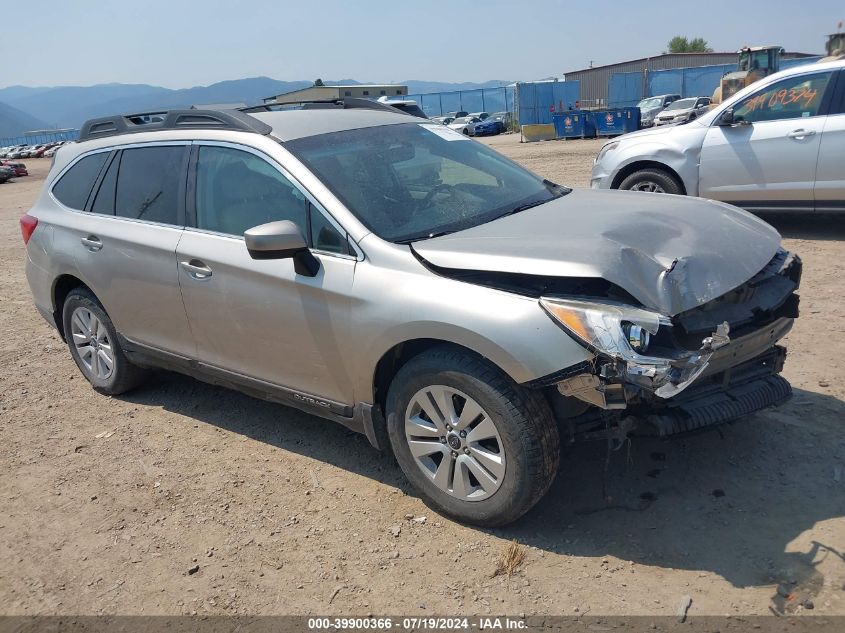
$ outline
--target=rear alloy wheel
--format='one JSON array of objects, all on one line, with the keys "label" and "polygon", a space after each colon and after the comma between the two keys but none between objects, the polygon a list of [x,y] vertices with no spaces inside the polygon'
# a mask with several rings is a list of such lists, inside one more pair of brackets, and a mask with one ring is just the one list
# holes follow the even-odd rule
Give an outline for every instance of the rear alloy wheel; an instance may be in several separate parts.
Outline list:
[{"label": "rear alloy wheel", "polygon": [[386,402],[387,430],[393,452],[405,475],[426,502],[438,511],[459,521],[486,527],[502,525],[515,521],[536,504],[552,484],[559,464],[560,448],[557,427],[548,404],[540,393],[519,386],[494,365],[466,350],[449,346],[432,348],[409,360],[397,373],[388,390]]},{"label": "rear alloy wheel", "polygon": [[138,385],[144,377],[146,372],[130,362],[122,350],[116,330],[104,308],[90,291],[82,286],[70,291],[65,300],[62,311],[64,331],[71,355],[82,373],[96,391],[109,395],[116,395],[126,392]]},{"label": "rear alloy wheel", "polygon": [[666,172],[658,169],[644,169],[635,172],[626,177],[619,185],[619,190],[626,190],[656,193],[679,194],[683,193],[680,183],[672,176]]},{"label": "rear alloy wheel", "polygon": [[86,374],[101,380],[107,380],[113,373],[115,364],[113,347],[106,328],[98,318],[87,307],[79,306],[71,313],[71,340],[75,348]]}]

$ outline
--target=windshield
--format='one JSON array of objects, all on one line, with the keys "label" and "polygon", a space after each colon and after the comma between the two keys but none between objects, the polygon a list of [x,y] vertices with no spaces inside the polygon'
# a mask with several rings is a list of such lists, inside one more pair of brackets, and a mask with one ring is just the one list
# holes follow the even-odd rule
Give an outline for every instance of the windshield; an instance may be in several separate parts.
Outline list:
[{"label": "windshield", "polygon": [[642,109],[644,108],[649,109],[659,107],[662,105],[662,99],[658,97],[644,99],[638,103],[638,107]]},{"label": "windshield", "polygon": [[285,147],[310,168],[362,223],[382,239],[394,242],[408,242],[472,227],[564,195],[568,190],[543,180],[486,146],[469,139],[459,132],[434,124],[403,123],[395,125],[373,127],[307,137],[285,143]]},{"label": "windshield", "polygon": [[684,99],[678,100],[673,102],[664,109],[666,110],[679,110],[691,108],[695,103],[697,99],[691,98],[693,99]]}]

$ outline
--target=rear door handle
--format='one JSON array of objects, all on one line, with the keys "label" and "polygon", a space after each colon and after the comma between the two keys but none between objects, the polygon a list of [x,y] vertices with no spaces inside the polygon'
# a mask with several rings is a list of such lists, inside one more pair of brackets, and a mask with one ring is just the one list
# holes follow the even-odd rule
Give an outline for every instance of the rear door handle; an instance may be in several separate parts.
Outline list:
[{"label": "rear door handle", "polygon": [[93,235],[89,235],[89,236],[81,238],[81,242],[89,251],[94,252],[101,250],[103,246],[103,244],[98,237]]},{"label": "rear door handle", "polygon": [[180,262],[180,265],[192,278],[200,280],[206,279],[212,276],[212,270],[199,260],[193,259],[193,260]]},{"label": "rear door handle", "polygon": [[797,129],[787,134],[787,138],[800,139],[807,137],[815,135],[817,131],[813,130]]}]

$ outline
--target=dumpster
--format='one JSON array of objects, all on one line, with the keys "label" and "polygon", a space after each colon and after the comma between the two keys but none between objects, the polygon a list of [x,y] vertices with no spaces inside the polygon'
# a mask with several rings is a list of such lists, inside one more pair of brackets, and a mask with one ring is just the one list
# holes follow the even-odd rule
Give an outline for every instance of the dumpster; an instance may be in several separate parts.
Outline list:
[{"label": "dumpster", "polygon": [[638,130],[640,125],[640,110],[636,107],[627,107],[593,112],[593,117],[595,122],[596,134],[599,136],[616,136]]},{"label": "dumpster", "polygon": [[591,113],[583,110],[571,110],[552,114],[552,121],[554,125],[557,138],[592,138],[596,136],[596,130]]}]

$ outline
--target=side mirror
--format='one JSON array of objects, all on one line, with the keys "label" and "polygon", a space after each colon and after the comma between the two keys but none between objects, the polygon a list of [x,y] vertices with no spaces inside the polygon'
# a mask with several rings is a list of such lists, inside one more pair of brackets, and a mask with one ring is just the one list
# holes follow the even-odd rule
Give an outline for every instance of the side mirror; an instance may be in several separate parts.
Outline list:
[{"label": "side mirror", "polygon": [[740,118],[735,118],[733,108],[728,108],[719,116],[718,121],[718,126],[723,126],[750,125],[750,123]]},{"label": "side mirror", "polygon": [[723,126],[731,126],[735,123],[734,116],[732,108],[728,108],[720,115],[718,121],[718,125]]},{"label": "side mirror", "polygon": [[264,224],[249,229],[244,233],[245,245],[251,257],[256,260],[273,259],[294,259],[294,268],[297,274],[312,277],[316,275],[319,269],[319,262],[308,249],[306,240],[298,226],[289,220],[284,220]]}]

